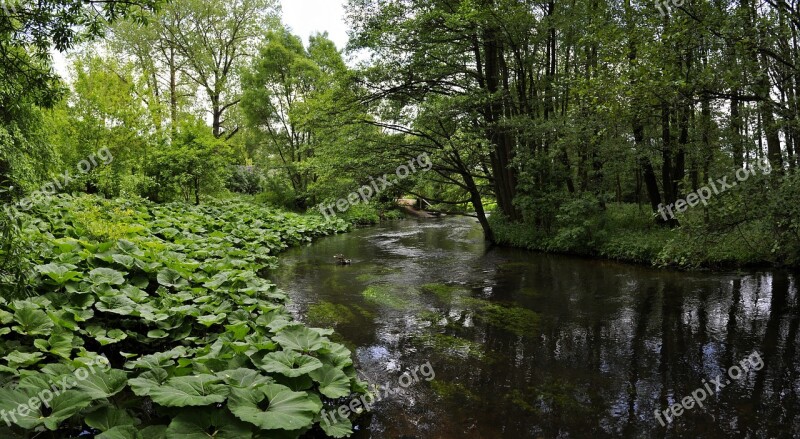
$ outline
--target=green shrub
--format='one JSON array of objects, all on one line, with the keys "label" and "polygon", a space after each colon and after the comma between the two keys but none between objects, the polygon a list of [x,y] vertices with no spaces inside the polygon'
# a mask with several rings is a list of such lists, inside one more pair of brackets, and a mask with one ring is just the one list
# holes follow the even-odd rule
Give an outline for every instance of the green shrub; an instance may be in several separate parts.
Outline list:
[{"label": "green shrub", "polygon": [[351,206],[345,213],[338,215],[347,221],[352,224],[360,226],[374,225],[380,223],[381,219],[377,206],[371,203],[367,204],[360,203]]},{"label": "green shrub", "polygon": [[396,208],[394,208],[387,210],[383,211],[383,219],[386,220],[398,220],[406,218],[406,216],[404,212]]},{"label": "green shrub", "polygon": [[261,172],[253,166],[236,166],[232,168],[226,186],[231,192],[254,195],[262,191],[262,181]]}]

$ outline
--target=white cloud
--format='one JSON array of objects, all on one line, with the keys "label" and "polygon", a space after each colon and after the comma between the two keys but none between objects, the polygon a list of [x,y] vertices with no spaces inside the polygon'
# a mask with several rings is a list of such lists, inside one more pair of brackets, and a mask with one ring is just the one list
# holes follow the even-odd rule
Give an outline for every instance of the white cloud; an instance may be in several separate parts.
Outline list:
[{"label": "white cloud", "polygon": [[330,38],[341,51],[348,42],[347,32],[348,28],[345,22],[344,9],[344,0],[281,0],[283,15],[283,21],[293,32],[301,37],[307,42],[309,37],[318,32],[328,32]]}]

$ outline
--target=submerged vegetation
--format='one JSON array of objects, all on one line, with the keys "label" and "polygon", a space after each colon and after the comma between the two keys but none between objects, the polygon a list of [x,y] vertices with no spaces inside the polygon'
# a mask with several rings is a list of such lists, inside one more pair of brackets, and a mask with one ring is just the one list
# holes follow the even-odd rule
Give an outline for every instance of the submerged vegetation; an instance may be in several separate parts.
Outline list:
[{"label": "submerged vegetation", "polygon": [[340,304],[336,304],[329,302],[322,302],[311,305],[306,312],[306,318],[315,324],[327,327],[336,327],[337,325],[350,323],[355,320],[355,315],[348,306]]},{"label": "submerged vegetation", "polygon": [[399,294],[398,289],[385,285],[371,285],[362,292],[362,296],[369,301],[379,305],[387,306],[388,307],[399,310],[404,310],[409,308],[410,302],[406,300]]}]

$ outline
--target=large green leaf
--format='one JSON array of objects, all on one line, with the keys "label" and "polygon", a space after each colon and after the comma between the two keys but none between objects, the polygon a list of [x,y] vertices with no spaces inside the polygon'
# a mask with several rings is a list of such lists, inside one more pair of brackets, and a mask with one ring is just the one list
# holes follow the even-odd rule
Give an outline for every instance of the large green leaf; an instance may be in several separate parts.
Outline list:
[{"label": "large green leaf", "polygon": [[166,439],[166,434],[167,426],[157,425],[153,426],[150,426],[143,429],[140,432],[142,439]]},{"label": "large green leaf", "polygon": [[94,411],[86,416],[85,423],[89,426],[104,432],[120,426],[132,426],[136,424],[136,419],[129,414],[126,410],[121,409],[111,406],[106,406]]},{"label": "large green leaf", "polygon": [[8,366],[15,369],[21,367],[26,367],[35,364],[44,359],[44,355],[40,352],[29,353],[17,351],[14,351],[2,358],[8,362]]},{"label": "large green leaf", "polygon": [[305,352],[309,352],[318,350],[323,347],[327,339],[320,336],[317,332],[301,326],[286,328],[272,339],[281,345],[285,349],[290,349]]},{"label": "large green leaf", "polygon": [[103,346],[120,342],[128,337],[126,333],[121,330],[117,329],[112,329],[107,332],[103,331],[103,333],[96,336],[95,339]]},{"label": "large green leaf", "polygon": [[105,370],[95,367],[92,369],[87,369],[88,377],[78,382],[78,387],[93,399],[107,398],[120,392],[127,386],[127,375],[124,371],[112,369]]},{"label": "large green leaf", "polygon": [[13,319],[13,314],[7,311],[0,309],[0,324],[4,325],[10,323]]},{"label": "large green leaf", "polygon": [[346,418],[342,420],[340,417],[336,417],[336,422],[328,422],[324,421],[320,422],[320,426],[322,429],[328,436],[339,439],[340,438],[350,437],[353,433],[352,424],[350,420]]},{"label": "large green leaf", "polygon": [[89,280],[96,285],[122,285],[125,281],[123,274],[120,272],[109,268],[101,267],[102,268],[97,268],[89,272]]},{"label": "large green leaf", "polygon": [[251,389],[233,389],[227,406],[235,416],[262,429],[273,430],[296,430],[311,426],[317,413],[322,409],[322,404],[312,398],[305,392],[294,392],[284,386],[273,384]]},{"label": "large green leaf", "polygon": [[30,430],[43,424],[43,415],[39,409],[40,405],[36,405],[33,410],[28,409],[21,411],[18,410],[20,406],[28,406],[29,400],[37,395],[38,389],[11,389],[3,386],[0,390],[0,410],[6,413],[13,414],[13,416],[9,415],[8,418],[11,422],[25,429]]},{"label": "large green leaf", "polygon": [[113,254],[112,257],[113,261],[125,267],[126,269],[130,270],[134,265],[135,260],[132,256],[121,254]]},{"label": "large green leaf", "polygon": [[223,379],[210,375],[205,374],[201,375],[170,378],[164,385],[150,388],[147,394],[158,404],[168,407],[202,406],[225,401],[229,393],[229,387],[221,383]]},{"label": "large green leaf", "polygon": [[11,328],[16,332],[25,335],[48,335],[54,325],[52,321],[49,317],[46,312],[35,308],[33,304],[26,303],[15,311],[14,321],[19,323]]},{"label": "large green leaf", "polygon": [[298,377],[313,371],[322,367],[323,365],[318,359],[292,351],[281,351],[267,354],[260,360],[254,358],[255,364],[268,372],[279,373],[288,377]]},{"label": "large green leaf", "polygon": [[58,285],[62,285],[69,281],[79,278],[81,273],[79,271],[75,271],[78,267],[72,264],[63,264],[51,263],[44,265],[39,265],[35,267],[36,271],[48,277]]},{"label": "large green leaf", "polygon": [[250,425],[237,419],[226,409],[203,408],[198,410],[184,411],[172,420],[166,432],[166,439],[250,439],[253,435],[253,430]]},{"label": "large green leaf", "polygon": [[129,425],[122,425],[120,426],[116,426],[100,434],[95,437],[97,439],[139,439],[143,437],[139,434],[135,426]]},{"label": "large green leaf", "polygon": [[220,324],[227,318],[227,314],[224,313],[220,314],[216,314],[201,316],[197,318],[198,323],[202,324],[203,326],[210,327],[216,324]]},{"label": "large green leaf", "polygon": [[141,251],[138,246],[134,243],[130,241],[126,240],[119,240],[117,243],[117,248],[121,251],[126,254],[140,255]]},{"label": "large green leaf", "polygon": [[322,362],[338,368],[343,369],[354,364],[353,363],[351,353],[345,346],[337,343],[329,343],[322,349],[318,353]]},{"label": "large green leaf", "polygon": [[188,354],[186,348],[182,346],[179,346],[168,351],[147,355],[140,358],[125,365],[126,368],[130,367],[141,368],[151,370],[157,368],[167,367],[175,364],[174,359],[184,357]]},{"label": "large green leaf", "polygon": [[319,384],[319,392],[332,399],[335,399],[347,396],[351,393],[350,388],[350,380],[341,369],[331,366],[326,365],[321,368],[313,371],[309,374],[311,378]]},{"label": "large green leaf", "polygon": [[151,390],[164,384],[168,379],[168,372],[162,368],[155,367],[141,374],[137,378],[129,379],[128,383],[135,394],[139,396],[145,396],[150,394]]},{"label": "large green leaf", "polygon": [[51,412],[48,416],[42,419],[45,426],[51,430],[57,430],[60,423],[76,414],[91,403],[92,398],[83,392],[75,390],[67,390],[55,396],[50,404]]},{"label": "large green leaf", "polygon": [[245,388],[250,388],[271,383],[274,381],[270,378],[261,374],[256,370],[244,368],[238,368],[240,369],[227,370],[217,373],[216,375],[224,380],[226,384],[234,387]]},{"label": "large green leaf", "polygon": [[46,340],[40,339],[34,340],[34,345],[43,352],[51,353],[66,359],[70,359],[73,346],[74,336],[72,333],[65,331],[61,331],[55,332]]},{"label": "large green leaf", "polygon": [[167,268],[162,270],[158,272],[157,279],[158,283],[164,286],[171,287],[182,287],[188,285],[188,281],[182,278],[178,271],[171,269]]},{"label": "large green leaf", "polygon": [[111,296],[101,296],[95,306],[98,311],[122,315],[132,315],[137,304],[127,297],[118,292],[118,294]]}]

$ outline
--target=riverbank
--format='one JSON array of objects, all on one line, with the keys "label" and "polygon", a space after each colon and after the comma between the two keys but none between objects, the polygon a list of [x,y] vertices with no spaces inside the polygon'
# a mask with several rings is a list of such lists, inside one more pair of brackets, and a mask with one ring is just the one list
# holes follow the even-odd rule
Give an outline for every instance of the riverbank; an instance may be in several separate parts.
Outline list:
[{"label": "riverbank", "polygon": [[772,227],[762,221],[751,221],[731,226],[706,224],[700,215],[685,217],[681,227],[672,229],[657,224],[647,209],[631,204],[610,204],[606,210],[579,217],[565,215],[558,218],[557,224],[548,228],[524,223],[512,224],[496,216],[489,218],[498,244],[506,246],[550,253],[594,257],[664,268],[668,267],[691,270],[704,269],[718,270],[744,268],[798,267],[799,260],[795,249],[776,246]]},{"label": "riverbank", "polygon": [[[96,196],[58,196],[37,203],[23,219],[22,246],[28,249],[21,268],[26,275],[23,294],[13,295],[8,287],[0,298],[0,377],[5,385],[0,388],[0,411],[12,415],[9,425],[0,425],[0,437],[31,438],[48,429],[62,437],[97,435],[120,437],[167,437],[228,431],[236,437],[266,436],[298,437],[308,432],[337,436],[347,431],[347,425],[337,425],[337,432],[319,422],[319,413],[336,399],[365,392],[365,387],[356,375],[350,350],[331,340],[332,330],[307,327],[293,319],[286,307],[289,297],[257,273],[278,263],[275,255],[289,247],[310,243],[313,239],[349,230],[345,220],[326,220],[318,215],[302,215],[235,201],[214,201],[198,206],[179,203],[160,205],[132,199],[107,200]],[[61,395],[33,398],[46,392],[49,382],[59,382],[63,374],[76,384]],[[107,366],[100,370],[86,368],[100,358]]]}]

